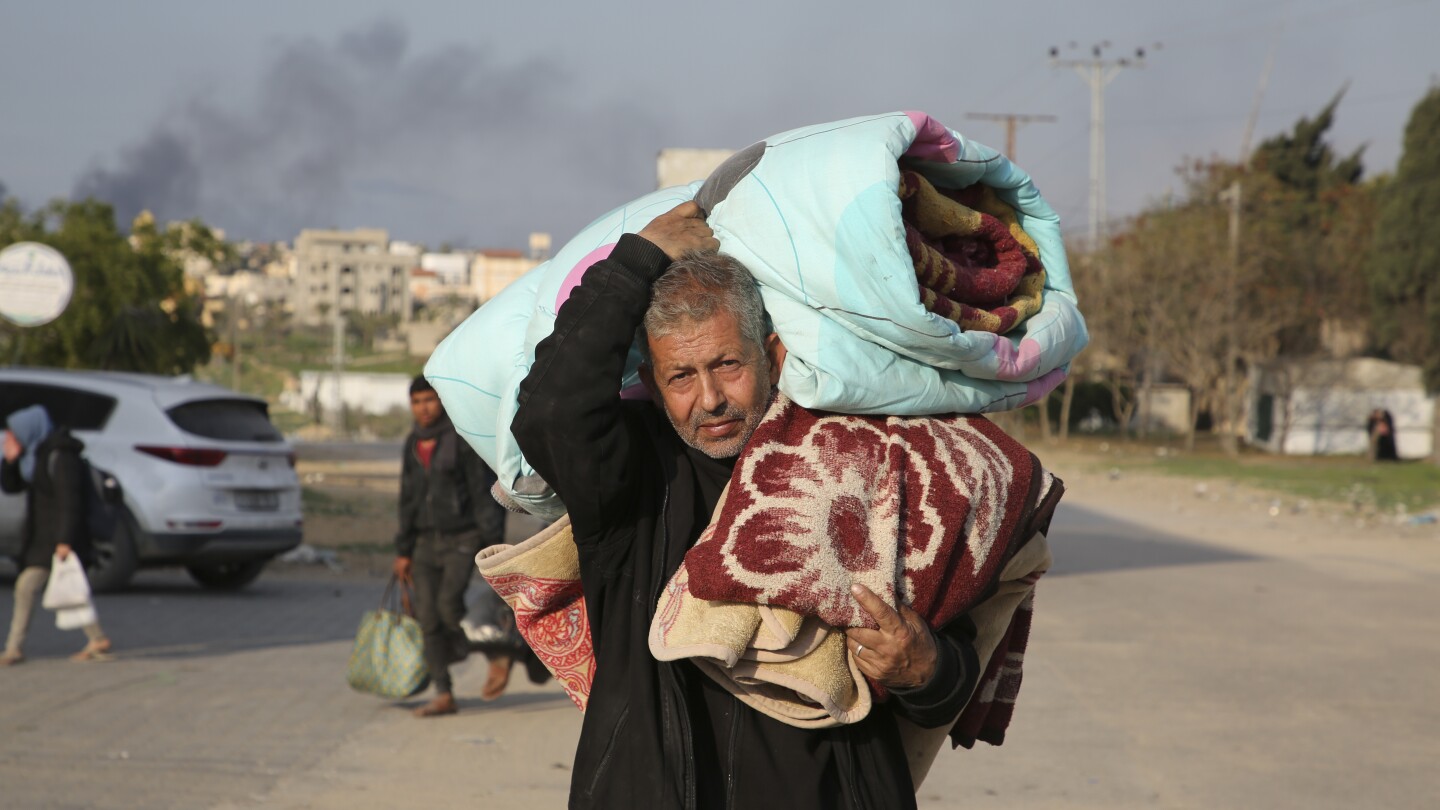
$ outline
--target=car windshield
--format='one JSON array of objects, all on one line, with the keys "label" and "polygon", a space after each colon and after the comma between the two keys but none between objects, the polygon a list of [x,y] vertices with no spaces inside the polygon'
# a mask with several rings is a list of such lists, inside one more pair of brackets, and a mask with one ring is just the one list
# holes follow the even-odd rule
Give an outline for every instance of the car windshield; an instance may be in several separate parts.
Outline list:
[{"label": "car windshield", "polygon": [[266,407],[263,403],[245,400],[214,399],[189,402],[170,409],[167,413],[172,422],[186,432],[207,438],[230,441],[280,442],[284,438],[269,421]]}]

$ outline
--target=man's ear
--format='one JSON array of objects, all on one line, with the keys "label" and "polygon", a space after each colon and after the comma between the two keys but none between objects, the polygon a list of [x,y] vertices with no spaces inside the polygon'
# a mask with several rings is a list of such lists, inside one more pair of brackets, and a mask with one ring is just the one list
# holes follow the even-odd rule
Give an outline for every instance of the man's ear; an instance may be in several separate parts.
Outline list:
[{"label": "man's ear", "polygon": [[770,367],[770,382],[772,386],[777,385],[780,378],[781,371],[788,351],[777,333],[772,333],[765,339],[765,348]]}]

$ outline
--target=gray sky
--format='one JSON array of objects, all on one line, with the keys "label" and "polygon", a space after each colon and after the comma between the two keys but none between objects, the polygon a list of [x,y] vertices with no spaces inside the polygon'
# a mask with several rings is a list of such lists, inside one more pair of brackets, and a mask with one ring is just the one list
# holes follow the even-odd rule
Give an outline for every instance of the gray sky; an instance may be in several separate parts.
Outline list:
[{"label": "gray sky", "polygon": [[1125,216],[1177,185],[1173,168],[1187,156],[1235,156],[1266,53],[1277,42],[1275,65],[1259,119],[1257,139],[1279,132],[1350,84],[1331,138],[1342,151],[1365,145],[1367,174],[1394,168],[1408,112],[1440,70],[1438,0],[1216,0],[1207,3],[1116,0],[1053,2],[791,2],[736,0],[720,3],[457,2],[380,0],[55,2],[0,1],[0,181],[27,206],[86,191],[101,192],[125,211],[150,206],[164,219],[200,216],[237,238],[292,239],[301,227],[387,227],[395,238],[478,247],[520,247],[530,230],[549,230],[562,243],[590,219],[654,187],[654,154],[664,146],[738,147],[792,127],[890,110],[920,109],[985,144],[1004,146],[1001,125],[964,119],[965,112],[1050,113],[1060,120],[1021,128],[1017,157],[1072,229],[1084,229],[1087,218],[1089,92],[1072,71],[1051,68],[1047,48],[1110,40],[1117,56],[1160,41],[1144,69],[1121,73],[1108,90],[1110,213]]}]

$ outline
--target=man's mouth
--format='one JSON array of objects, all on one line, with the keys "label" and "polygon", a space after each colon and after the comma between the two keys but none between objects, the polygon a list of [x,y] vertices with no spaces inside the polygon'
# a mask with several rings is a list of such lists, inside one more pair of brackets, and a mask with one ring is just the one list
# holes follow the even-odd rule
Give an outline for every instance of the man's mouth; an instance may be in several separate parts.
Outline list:
[{"label": "man's mouth", "polygon": [[736,419],[731,419],[719,422],[704,424],[700,426],[700,434],[711,438],[721,438],[731,433],[740,422],[742,420]]}]

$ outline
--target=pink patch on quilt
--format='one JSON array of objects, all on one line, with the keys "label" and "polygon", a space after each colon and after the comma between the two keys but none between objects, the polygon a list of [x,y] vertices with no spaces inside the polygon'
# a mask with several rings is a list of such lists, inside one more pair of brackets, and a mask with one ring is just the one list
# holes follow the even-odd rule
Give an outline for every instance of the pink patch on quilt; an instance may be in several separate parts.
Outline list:
[{"label": "pink patch on quilt", "polygon": [[580,283],[586,271],[596,263],[608,257],[617,243],[609,243],[594,249],[579,261],[568,273],[560,286],[555,302],[556,311],[567,300],[573,291]]},{"label": "pink patch on quilt", "polygon": [[924,160],[947,163],[954,163],[959,159],[960,145],[951,132],[942,124],[925,113],[917,111],[907,111],[906,115],[910,118],[916,130],[916,137],[903,156]]},{"label": "pink patch on quilt", "polygon": [[1062,369],[1054,369],[1036,380],[1027,383],[1027,395],[1021,406],[1022,407],[1032,404],[1047,395],[1062,383],[1068,374]]},{"label": "pink patch on quilt", "polygon": [[994,349],[998,361],[997,379],[1005,381],[1017,380],[1033,371],[1038,365],[1041,353],[1041,348],[1037,341],[1023,338],[1018,348],[1009,340],[997,334]]}]

